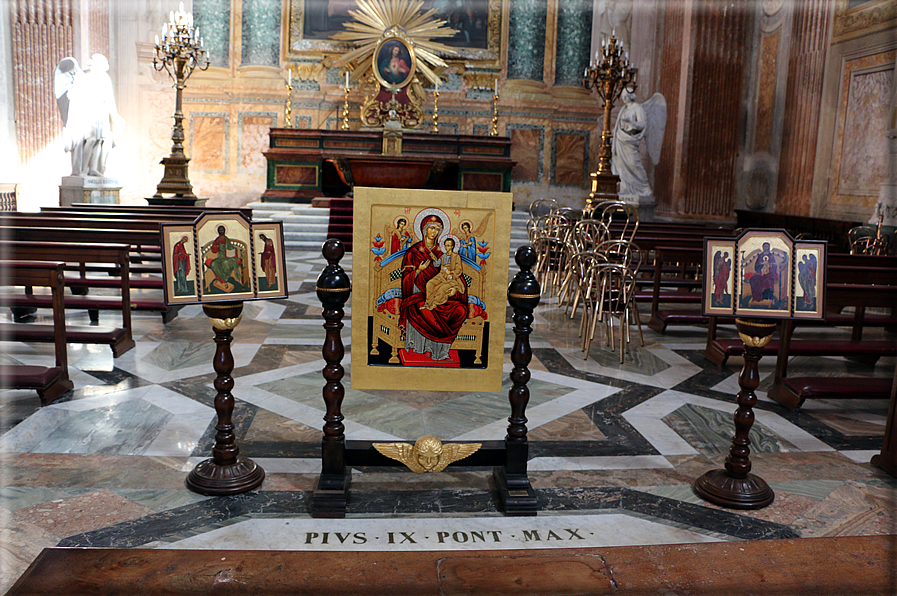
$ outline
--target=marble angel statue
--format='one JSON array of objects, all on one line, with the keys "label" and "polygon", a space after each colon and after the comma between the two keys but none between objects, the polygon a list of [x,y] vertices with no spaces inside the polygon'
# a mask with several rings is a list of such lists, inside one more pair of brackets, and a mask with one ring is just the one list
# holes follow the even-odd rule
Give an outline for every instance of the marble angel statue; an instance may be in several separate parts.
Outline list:
[{"label": "marble angel statue", "polygon": [[640,197],[653,197],[653,192],[649,183],[647,174],[641,160],[640,146],[643,139],[647,142],[648,153],[654,165],[659,161],[667,118],[667,106],[665,98],[660,93],[656,93],[648,100],[642,104],[637,103],[634,89],[626,88],[621,95],[624,105],[618,115],[613,133],[611,165],[613,173],[620,177],[619,197],[623,200],[636,200]]},{"label": "marble angel statue", "polygon": [[111,79],[108,74],[109,64],[105,57],[95,53],[87,63],[87,69],[83,71],[75,58],[67,57],[60,61],[54,72],[54,89],[59,111],[64,124],[63,135],[65,150],[72,154],[72,176],[105,176],[106,164],[114,142],[114,132],[121,129],[125,123],[117,111]]}]

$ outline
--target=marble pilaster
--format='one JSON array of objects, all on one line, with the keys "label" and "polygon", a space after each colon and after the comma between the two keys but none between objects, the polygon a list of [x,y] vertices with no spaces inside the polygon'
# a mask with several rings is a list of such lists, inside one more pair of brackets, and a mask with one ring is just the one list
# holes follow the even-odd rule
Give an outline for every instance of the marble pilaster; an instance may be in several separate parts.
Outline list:
[{"label": "marble pilaster", "polygon": [[582,87],[583,72],[589,61],[590,45],[590,33],[592,25],[592,0],[566,0],[558,5],[556,64],[555,69],[555,86],[562,86]]},{"label": "marble pilaster", "polygon": [[507,79],[521,79],[541,82],[543,80],[547,13],[547,0],[518,0],[510,4],[508,32],[508,60]]},{"label": "marble pilaster", "polygon": [[229,0],[194,0],[193,7],[194,23],[200,27],[205,47],[209,54],[211,66],[225,67],[229,66],[231,5]]},{"label": "marble pilaster", "polygon": [[279,61],[281,21],[281,8],[279,4],[271,3],[248,2],[243,4],[242,27],[242,65],[255,65],[278,66]]}]

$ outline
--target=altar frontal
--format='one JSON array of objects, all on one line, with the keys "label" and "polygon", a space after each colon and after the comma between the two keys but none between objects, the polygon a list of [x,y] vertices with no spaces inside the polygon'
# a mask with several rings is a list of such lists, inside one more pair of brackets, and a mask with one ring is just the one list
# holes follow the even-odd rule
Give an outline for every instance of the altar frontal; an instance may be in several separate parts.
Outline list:
[{"label": "altar frontal", "polygon": [[415,389],[466,391],[497,391],[501,390],[511,214],[513,195],[509,193],[442,191],[356,187],[354,203],[352,345],[357,349],[365,345],[365,351],[352,357],[351,382],[355,389]]}]

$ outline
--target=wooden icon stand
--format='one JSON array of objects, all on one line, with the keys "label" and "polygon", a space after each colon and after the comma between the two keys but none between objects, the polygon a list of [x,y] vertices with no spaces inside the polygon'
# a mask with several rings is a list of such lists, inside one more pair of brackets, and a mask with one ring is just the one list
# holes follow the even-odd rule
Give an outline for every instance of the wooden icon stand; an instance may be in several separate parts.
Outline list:
[{"label": "wooden icon stand", "polygon": [[695,482],[695,491],[704,499],[720,506],[737,509],[757,509],[765,507],[774,501],[774,492],[762,478],[751,473],[749,432],[754,420],[753,407],[758,400],[754,392],[759,385],[758,363],[762,355],[762,349],[771,339],[776,326],[776,322],[759,319],[736,319],[736,326],[744,344],[744,365],[738,379],[740,390],[735,399],[738,407],[734,416],[735,432],[729,454],[725,461],[725,468],[708,471]]},{"label": "wooden icon stand", "polygon": [[[326,363],[323,372],[326,383],[322,392],[326,410],[322,444],[322,470],[311,500],[311,516],[318,518],[345,518],[350,495],[351,466],[395,466],[401,464],[379,453],[370,441],[346,441],[341,406],[345,391],[341,381],[345,373],[341,361],[345,353],[340,332],[343,326],[344,306],[351,292],[350,278],[338,264],[346,252],[340,240],[330,239],[324,244],[322,252],[328,264],[317,280],[316,291],[324,309],[326,336],[322,351]],[[535,251],[528,245],[517,250],[516,263],[520,269],[508,288],[508,300],[514,311],[515,342],[510,355],[514,368],[511,374],[512,388],[508,391],[511,410],[507,435],[504,441],[486,441],[477,452],[462,460],[458,465],[492,467],[500,502],[500,507],[508,516],[531,516],[537,513],[537,500],[527,475],[528,448],[525,409],[529,399],[528,383],[530,375],[527,367],[532,357],[529,338],[532,331],[533,311],[540,301],[540,287],[531,270],[536,261]]]},{"label": "wooden icon stand", "polygon": [[234,368],[234,360],[230,345],[233,340],[232,331],[239,323],[242,317],[243,302],[232,303],[203,304],[204,313],[209,317],[213,325],[216,348],[213,364],[217,376],[214,383],[217,394],[214,402],[217,418],[215,444],[212,450],[213,457],[200,463],[191,471],[186,480],[187,488],[201,494],[214,496],[238,494],[258,487],[264,479],[265,471],[249,458],[238,457],[239,449],[236,444],[232,416],[235,401],[231,391],[235,385],[231,374]]},{"label": "wooden icon stand", "polygon": [[252,222],[243,212],[222,212],[201,213],[193,222],[165,223],[160,225],[164,297],[167,306],[200,303],[213,326],[216,349],[212,365],[217,375],[214,384],[217,393],[214,402],[217,417],[215,441],[211,458],[200,462],[188,475],[185,482],[188,489],[204,495],[231,495],[245,492],[260,486],[266,476],[264,470],[250,459],[239,456],[232,418],[235,402],[231,391],[235,385],[232,375],[235,364],[231,348],[233,331],[241,321],[244,301],[283,298],[288,296],[283,238],[282,222]]},{"label": "wooden icon stand", "polygon": [[724,467],[706,472],[695,481],[694,490],[701,498],[720,506],[735,509],[758,509],[771,505],[776,495],[763,479],[751,473],[749,432],[754,422],[753,408],[757,402],[755,392],[760,382],[758,365],[763,349],[771,339],[779,320],[824,318],[825,274],[827,247],[825,241],[796,241],[784,230],[748,230],[742,231],[737,237],[704,238],[704,286],[702,294],[702,313],[706,316],[735,316],[736,327],[744,347],[744,364],[738,379],[740,390],[736,397],[737,408],[734,417],[735,432]]}]

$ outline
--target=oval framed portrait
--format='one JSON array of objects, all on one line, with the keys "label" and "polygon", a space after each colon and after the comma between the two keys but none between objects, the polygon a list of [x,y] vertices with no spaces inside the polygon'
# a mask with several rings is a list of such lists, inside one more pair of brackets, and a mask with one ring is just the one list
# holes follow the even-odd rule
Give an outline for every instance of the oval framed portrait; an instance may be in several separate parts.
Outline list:
[{"label": "oval framed portrait", "polygon": [[404,39],[397,37],[388,37],[379,43],[373,55],[373,71],[378,82],[386,89],[397,91],[409,84],[413,77],[416,69],[416,57],[413,49]]}]

